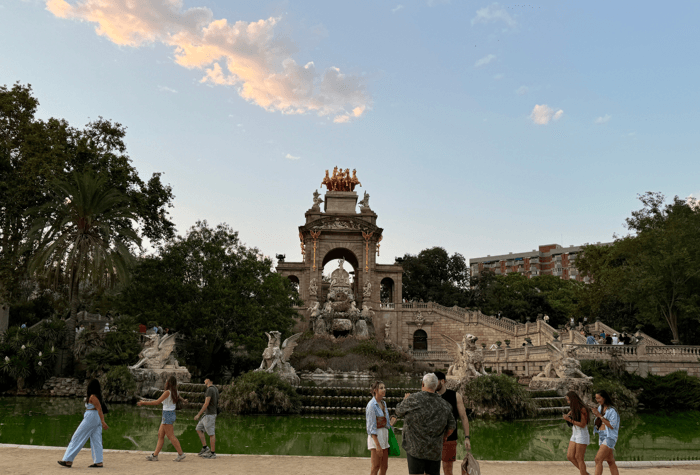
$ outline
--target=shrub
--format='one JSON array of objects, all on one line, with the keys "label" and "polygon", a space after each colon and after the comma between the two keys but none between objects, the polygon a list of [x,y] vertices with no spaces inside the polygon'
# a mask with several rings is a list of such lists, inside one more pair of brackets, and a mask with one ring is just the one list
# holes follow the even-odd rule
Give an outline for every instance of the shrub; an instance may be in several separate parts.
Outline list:
[{"label": "shrub", "polygon": [[103,391],[105,397],[116,396],[120,397],[127,396],[133,396],[137,388],[137,386],[133,376],[126,365],[111,367],[108,372],[103,375],[99,378]]},{"label": "shrub", "polygon": [[631,390],[626,387],[617,379],[593,379],[592,395],[601,390],[606,390],[612,399],[614,405],[618,412],[622,412],[631,413],[635,412],[638,404],[637,398]]},{"label": "shrub", "polygon": [[229,411],[238,414],[274,414],[297,413],[301,411],[301,399],[292,386],[284,381],[276,373],[258,372],[247,372],[238,377],[233,385],[226,386],[220,396],[220,407],[225,411]]},{"label": "shrub", "polygon": [[635,375],[628,375],[625,383],[631,390],[641,390],[638,396],[640,402],[646,410],[665,413],[680,411],[700,410],[700,379],[689,375],[682,370],[663,376],[650,375],[645,378]]},{"label": "shrub", "polygon": [[465,383],[462,391],[466,406],[470,407],[477,413],[498,415],[510,419],[535,415],[536,410],[534,403],[524,387],[518,384],[517,380],[505,375],[493,374],[471,379]]}]

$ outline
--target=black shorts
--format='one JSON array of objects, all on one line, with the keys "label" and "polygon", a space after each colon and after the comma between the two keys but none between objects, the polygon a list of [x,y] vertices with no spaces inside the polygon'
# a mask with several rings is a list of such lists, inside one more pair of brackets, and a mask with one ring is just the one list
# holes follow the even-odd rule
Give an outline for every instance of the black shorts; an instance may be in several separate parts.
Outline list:
[{"label": "black shorts", "polygon": [[413,457],[407,453],[408,473],[412,475],[421,475],[425,474],[432,475],[440,475],[441,460],[436,461],[421,459]]}]

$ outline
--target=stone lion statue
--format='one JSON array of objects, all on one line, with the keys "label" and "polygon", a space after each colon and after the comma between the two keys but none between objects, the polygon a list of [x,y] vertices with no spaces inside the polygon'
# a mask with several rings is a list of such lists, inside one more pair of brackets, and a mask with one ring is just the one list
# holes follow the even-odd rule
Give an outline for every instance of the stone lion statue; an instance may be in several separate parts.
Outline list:
[{"label": "stone lion statue", "polygon": [[483,354],[477,350],[476,345],[477,337],[470,334],[465,334],[461,342],[456,341],[447,335],[441,334],[444,338],[453,344],[447,345],[449,353],[453,363],[448,369],[447,375],[460,380],[473,378],[488,375],[485,371]]}]

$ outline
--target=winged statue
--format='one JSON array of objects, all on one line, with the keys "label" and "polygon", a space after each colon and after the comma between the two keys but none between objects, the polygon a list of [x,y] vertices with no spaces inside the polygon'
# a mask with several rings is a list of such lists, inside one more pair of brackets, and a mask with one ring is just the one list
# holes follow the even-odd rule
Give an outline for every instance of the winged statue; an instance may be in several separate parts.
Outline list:
[{"label": "winged statue", "polygon": [[444,334],[440,335],[451,343],[447,345],[447,351],[453,363],[448,369],[448,375],[460,380],[473,378],[486,375],[483,354],[476,349],[476,342],[479,338],[470,334],[465,334],[461,342],[459,342]]},{"label": "winged statue", "polygon": [[268,346],[263,352],[263,359],[260,366],[256,371],[265,371],[271,373],[275,372],[279,374],[281,378],[294,385],[299,383],[299,379],[295,372],[294,368],[290,365],[289,360],[297,344],[297,340],[302,336],[301,332],[293,335],[286,339],[280,345],[281,339],[281,333],[277,331],[264,332],[268,338]]},{"label": "winged statue", "polygon": [[134,365],[129,367],[129,369],[137,369],[145,366],[146,368],[151,369],[178,368],[179,364],[175,358],[175,349],[177,333],[162,337],[158,334],[147,335],[148,340],[145,342],[144,347],[139,354],[140,360]]}]

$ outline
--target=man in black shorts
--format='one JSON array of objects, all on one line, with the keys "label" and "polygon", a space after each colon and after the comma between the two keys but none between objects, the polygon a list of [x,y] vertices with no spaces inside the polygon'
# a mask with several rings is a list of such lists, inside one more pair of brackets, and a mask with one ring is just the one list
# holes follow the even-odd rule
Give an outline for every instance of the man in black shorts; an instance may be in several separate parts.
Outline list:
[{"label": "man in black shorts", "polygon": [[452,414],[452,408],[441,396],[435,393],[438,383],[437,377],[432,372],[423,376],[422,391],[411,394],[406,394],[404,400],[397,405],[395,412],[396,417],[404,417],[403,438],[402,445],[407,455],[408,469],[410,475],[440,475],[440,464],[444,439],[450,435],[456,428],[456,421]]},{"label": "man in black shorts", "polygon": [[[470,430],[469,423],[461,394],[446,388],[446,375],[442,372],[436,370],[435,374],[438,379],[439,383],[436,393],[440,394],[445,401],[449,403],[452,409],[452,413],[455,420],[461,420],[465,435],[465,450],[471,451],[470,438]],[[453,464],[456,459],[456,454],[458,435],[458,431],[456,428],[447,438],[443,445],[442,460],[443,470],[445,475],[453,475]]]}]

